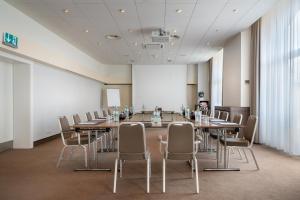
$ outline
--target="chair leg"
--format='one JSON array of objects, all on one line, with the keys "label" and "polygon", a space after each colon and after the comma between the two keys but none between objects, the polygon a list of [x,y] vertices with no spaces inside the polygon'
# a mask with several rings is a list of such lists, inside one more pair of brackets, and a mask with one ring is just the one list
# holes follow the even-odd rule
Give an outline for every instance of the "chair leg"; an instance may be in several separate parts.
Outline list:
[{"label": "chair leg", "polygon": [[239,152],[240,160],[244,159],[242,157],[242,155],[240,149],[241,148],[237,148],[238,154]]},{"label": "chair leg", "polygon": [[246,163],[249,163],[249,161],[244,148],[242,148],[242,150],[246,160]]},{"label": "chair leg", "polygon": [[165,184],[166,180],[164,179],[166,179],[165,175],[167,174],[165,174],[166,168],[166,161],[164,157],[163,162],[163,193],[165,193]]},{"label": "chair leg", "polygon": [[58,168],[60,165],[61,161],[63,157],[64,151],[67,146],[64,146],[61,151],[60,154],[59,159],[58,159],[56,167]]},{"label": "chair leg", "polygon": [[255,156],[253,150],[250,148],[248,148],[251,153],[256,165],[258,171],[260,169]]},{"label": "chair leg", "polygon": [[151,173],[149,175],[151,179],[152,173],[151,161],[151,157],[149,156],[150,163],[149,167],[150,171],[149,173]]},{"label": "chair leg", "polygon": [[87,158],[88,156],[87,152],[87,148],[84,146],[80,146],[83,148],[84,152],[85,166],[86,169],[88,167],[87,162],[88,164]]},{"label": "chair leg", "polygon": [[107,134],[105,132],[104,137],[104,145],[107,150]]},{"label": "chair leg", "polygon": [[191,169],[192,167],[191,174],[191,178],[193,178],[194,172],[194,160],[191,160]]},{"label": "chair leg", "polygon": [[150,191],[150,168],[151,162],[150,164],[150,159],[148,156],[147,163],[147,193],[151,192]]},{"label": "chair leg", "polygon": [[101,150],[102,154],[103,152],[103,135],[100,140]]},{"label": "chair leg", "polygon": [[120,178],[122,178],[122,173],[123,165],[123,161],[121,159],[119,163],[120,167]]},{"label": "chair leg", "polygon": [[94,149],[93,154],[94,160],[96,160],[97,152],[97,141],[96,141],[94,142],[93,143],[93,151]]},{"label": "chair leg", "polygon": [[199,187],[198,174],[198,165],[196,157],[194,159],[195,168],[196,180],[196,192],[198,195],[199,191]]},{"label": "chair leg", "polygon": [[227,153],[227,168],[229,168],[230,156],[231,153],[229,152],[233,149],[232,148],[228,148]]},{"label": "chair leg", "polygon": [[115,162],[114,176],[114,180],[113,193],[116,193],[116,186],[117,178],[118,164],[118,159],[116,159]]}]

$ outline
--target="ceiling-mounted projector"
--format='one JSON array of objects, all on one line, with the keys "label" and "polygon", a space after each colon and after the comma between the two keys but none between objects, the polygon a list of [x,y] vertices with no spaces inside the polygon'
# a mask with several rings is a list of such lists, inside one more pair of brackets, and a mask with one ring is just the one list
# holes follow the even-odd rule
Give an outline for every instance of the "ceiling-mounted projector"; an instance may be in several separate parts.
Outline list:
[{"label": "ceiling-mounted projector", "polygon": [[162,29],[159,29],[155,31],[152,31],[152,42],[159,43],[165,43],[170,42],[170,32],[166,31]]}]

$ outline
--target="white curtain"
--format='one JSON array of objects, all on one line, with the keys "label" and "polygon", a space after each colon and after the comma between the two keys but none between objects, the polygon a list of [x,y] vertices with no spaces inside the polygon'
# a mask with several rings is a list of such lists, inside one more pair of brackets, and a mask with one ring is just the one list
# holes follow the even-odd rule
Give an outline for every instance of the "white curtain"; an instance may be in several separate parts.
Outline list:
[{"label": "white curtain", "polygon": [[214,113],[214,106],[222,106],[222,89],[223,71],[223,50],[222,48],[212,59],[212,67],[211,90],[211,109]]},{"label": "white curtain", "polygon": [[300,106],[299,108],[300,100],[300,0],[283,0],[278,2],[274,9],[270,11],[267,15],[262,18],[261,33],[261,60],[260,83],[260,123],[259,127],[260,133],[260,142],[270,146],[284,151],[293,155],[300,155]]}]

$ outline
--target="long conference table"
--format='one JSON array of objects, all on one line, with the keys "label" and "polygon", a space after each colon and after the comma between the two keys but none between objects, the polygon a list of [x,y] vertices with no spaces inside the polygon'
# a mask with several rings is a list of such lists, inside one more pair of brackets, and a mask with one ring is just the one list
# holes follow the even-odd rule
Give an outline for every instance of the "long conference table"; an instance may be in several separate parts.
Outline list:
[{"label": "long conference table", "polygon": [[[115,143],[117,139],[117,134],[120,123],[125,122],[143,122],[146,128],[166,128],[170,122],[174,122],[185,121],[189,121],[193,123],[195,128],[199,130],[206,130],[213,129],[217,130],[218,136],[218,140],[216,152],[217,156],[217,162],[215,168],[207,168],[203,171],[239,171],[239,168],[228,168],[227,165],[227,152],[226,154],[227,144],[226,140],[227,136],[227,129],[239,128],[243,128],[246,126],[224,121],[210,118],[209,122],[197,122],[197,123],[193,120],[186,119],[185,117],[178,113],[168,112],[163,113],[161,123],[152,123],[151,120],[152,113],[148,113],[138,113],[134,114],[131,118],[122,121],[116,122],[112,120],[102,119],[96,119],[92,121],[86,122],[81,123],[73,126],[77,132],[84,131],[93,131],[97,132],[97,130],[102,130],[108,128],[112,130],[113,140],[113,148],[112,152],[116,150],[116,145]],[[222,136],[224,136],[224,166],[222,167],[219,166],[219,141]],[[98,168],[98,163],[96,168],[90,168],[90,165],[88,165],[88,168],[80,169],[75,170],[77,171],[110,171],[110,169],[102,169]]]}]

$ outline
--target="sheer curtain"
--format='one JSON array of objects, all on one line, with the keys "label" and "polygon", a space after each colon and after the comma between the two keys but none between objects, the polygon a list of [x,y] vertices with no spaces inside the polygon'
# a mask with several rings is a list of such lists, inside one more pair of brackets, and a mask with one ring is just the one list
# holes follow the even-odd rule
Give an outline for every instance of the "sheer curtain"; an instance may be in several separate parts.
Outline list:
[{"label": "sheer curtain", "polygon": [[214,107],[217,106],[221,106],[222,104],[222,93],[223,67],[223,50],[222,48],[212,59],[212,63],[211,68],[212,66],[211,73],[212,73],[211,78],[211,109],[213,113],[214,111]]},{"label": "sheer curtain", "polygon": [[261,23],[261,58],[260,81],[260,123],[259,127],[260,135],[260,142],[294,155],[300,155],[300,103],[300,15],[300,0],[287,0],[285,1],[279,1],[273,10],[263,17]]}]

